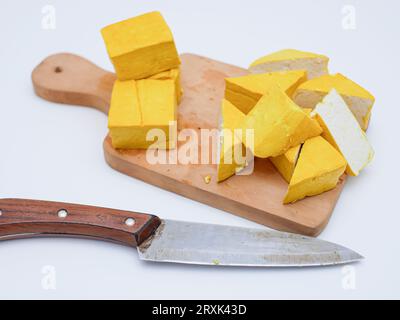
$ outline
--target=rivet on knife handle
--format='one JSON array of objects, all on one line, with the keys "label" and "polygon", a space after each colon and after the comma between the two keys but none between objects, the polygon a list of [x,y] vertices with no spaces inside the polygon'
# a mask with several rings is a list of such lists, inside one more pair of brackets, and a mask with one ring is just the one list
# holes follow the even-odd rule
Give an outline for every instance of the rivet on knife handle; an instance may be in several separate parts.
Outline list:
[{"label": "rivet on knife handle", "polygon": [[42,236],[61,236],[86,237],[116,242],[135,247],[138,246],[153,234],[161,222],[159,218],[153,215],[125,211],[91,206],[64,203],[22,199],[0,199],[0,240]]}]

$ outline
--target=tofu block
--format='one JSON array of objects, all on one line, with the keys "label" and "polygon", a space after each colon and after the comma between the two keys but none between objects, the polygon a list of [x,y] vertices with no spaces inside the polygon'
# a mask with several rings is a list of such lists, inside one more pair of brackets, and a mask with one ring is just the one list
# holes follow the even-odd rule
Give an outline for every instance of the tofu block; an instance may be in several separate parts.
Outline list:
[{"label": "tofu block", "polygon": [[[174,148],[176,144],[176,126],[170,126],[170,121],[176,121],[177,116],[175,84],[173,80],[150,80],[149,79],[136,81],[116,81],[113,89],[109,114],[108,125],[112,142],[113,148],[130,149],[146,149],[150,147],[154,148],[167,149]],[[147,141],[147,135],[151,129],[158,129],[164,131],[165,138],[158,141]]]},{"label": "tofu block", "polygon": [[360,172],[373,158],[374,152],[367,138],[365,133],[362,129],[351,111],[339,93],[333,88],[330,93],[317,106],[313,112],[316,118],[324,130],[323,135],[331,144],[337,148],[347,161],[346,173],[353,176],[357,176]]},{"label": "tofu block", "polygon": [[305,71],[286,71],[282,72],[276,72],[260,74],[256,74],[233,78],[229,78],[225,79],[225,98],[247,115],[260,99],[266,92],[270,86],[274,84],[277,85],[290,96],[291,96],[299,85],[307,80],[307,76]]},{"label": "tofu block", "polygon": [[[221,112],[220,137],[218,172],[218,182],[221,182],[236,174],[239,171],[244,168],[245,164],[244,154],[245,150],[241,137],[235,135],[235,129],[239,129],[239,125],[244,120],[245,116],[241,111],[228,101],[224,99],[222,103]],[[239,152],[244,156],[239,158],[242,161],[238,161],[239,157],[234,155]]]},{"label": "tofu block", "polygon": [[153,75],[147,79],[160,80],[173,80],[175,84],[175,89],[177,97],[177,103],[179,104],[181,101],[183,93],[183,90],[181,86],[181,73],[180,68],[177,68],[169,70]]},{"label": "tofu block", "polygon": [[262,158],[275,157],[284,153],[292,147],[299,145],[309,138],[320,135],[322,130],[317,121],[314,121],[304,110],[299,107],[277,86],[271,86],[267,93],[262,97],[256,105],[245,118],[241,125],[242,130],[254,130],[254,146],[249,145],[248,141],[244,141],[247,148],[251,150],[256,157]]},{"label": "tofu block", "polygon": [[346,168],[346,162],[342,155],[327,141],[323,137],[319,136],[307,140],[303,145],[292,177],[289,186],[288,191],[284,199],[284,204],[295,202],[308,196],[314,196],[335,188],[341,176],[344,172]]},{"label": "tofu block", "polygon": [[328,73],[328,66],[329,58],[323,55],[291,49],[285,49],[262,57],[253,62],[249,68],[252,73],[261,73],[278,71],[297,70],[306,70],[308,75],[308,79],[312,79]]},{"label": "tofu block", "polygon": [[363,130],[368,128],[371,112],[375,99],[373,95],[362,87],[339,73],[334,75],[326,75],[305,82],[298,87],[292,97],[295,102],[300,106],[306,108],[313,108],[334,88],[342,97],[350,108]]},{"label": "tofu block", "polygon": [[106,27],[101,30],[102,35],[110,58],[114,66],[117,76],[119,80],[134,80],[147,78],[153,75],[167,70],[176,68],[180,65],[180,61],[174,41],[173,36],[167,24],[162,16],[159,12],[151,12],[136,17],[113,24]]}]

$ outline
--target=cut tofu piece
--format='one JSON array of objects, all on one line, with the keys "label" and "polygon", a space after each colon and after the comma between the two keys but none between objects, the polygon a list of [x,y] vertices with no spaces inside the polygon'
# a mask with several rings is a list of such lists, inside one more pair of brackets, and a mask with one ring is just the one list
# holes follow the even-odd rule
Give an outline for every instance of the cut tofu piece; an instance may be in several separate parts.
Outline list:
[{"label": "cut tofu piece", "polygon": [[300,106],[306,108],[313,108],[334,88],[342,97],[350,108],[363,130],[368,128],[371,112],[375,99],[373,95],[369,92],[351,80],[339,73],[334,75],[327,75],[305,82],[298,87],[292,97],[295,102]]},{"label": "cut tofu piece", "polygon": [[177,68],[180,64],[180,60],[177,52],[172,34],[167,24],[162,16],[159,12],[152,12],[107,26],[101,30],[102,35],[110,58],[114,66],[117,76],[119,80],[130,80],[143,79],[166,70]]},{"label": "cut tofu piece", "polygon": [[294,172],[289,185],[288,191],[284,199],[284,204],[295,202],[308,196],[314,196],[335,188],[339,180],[346,168],[346,161],[340,153],[327,141],[323,137],[319,136],[310,139],[305,142],[302,147],[300,153]]},{"label": "cut tofu piece", "polygon": [[288,151],[281,155],[276,157],[271,157],[270,160],[275,167],[282,176],[286,181],[286,182],[290,183],[290,181],[296,166],[302,145],[298,145],[298,146],[290,148]]},{"label": "cut tofu piece", "polygon": [[[245,167],[245,162],[244,153],[245,149],[240,137],[235,135],[235,129],[239,129],[239,124],[244,120],[245,116],[241,111],[228,101],[224,99],[222,103],[221,112],[220,137],[218,172],[218,182],[222,182],[235,174]],[[238,152],[242,153],[237,157]]]},{"label": "cut tofu piece", "polygon": [[175,88],[177,96],[177,103],[179,104],[181,101],[183,93],[183,90],[181,86],[181,73],[180,68],[177,68],[169,70],[153,75],[147,79],[162,80],[173,80],[175,84]]},{"label": "cut tofu piece", "polygon": [[306,70],[308,75],[308,80],[328,73],[328,66],[329,58],[323,55],[307,52],[291,49],[286,49],[265,56],[253,62],[249,68],[252,73],[261,73],[277,71],[294,70]]},{"label": "cut tofu piece", "polygon": [[276,72],[243,76],[242,77],[230,78],[225,79],[226,86],[225,89],[225,98],[232,103],[244,113],[248,114],[272,84],[277,85],[290,96],[292,95],[297,87],[307,79],[306,71],[286,71],[284,72]]},{"label": "cut tofu piece", "polygon": [[[176,121],[177,116],[175,84],[173,80],[146,80],[136,81],[116,81],[113,89],[109,114],[108,125],[113,147],[124,149],[146,149],[150,147],[154,148],[167,149],[176,147],[177,125],[171,125],[171,121]],[[163,131],[164,137],[159,136],[160,140],[156,141],[148,141],[147,134],[153,129],[157,129]]]},{"label": "cut tofu piece", "polygon": [[313,112],[316,118],[324,130],[323,135],[329,142],[339,150],[346,160],[347,164],[346,172],[350,175],[357,176],[360,172],[373,158],[374,152],[368,140],[364,131],[360,128],[359,124],[340,94],[333,88],[330,93],[323,99],[322,103],[319,103]]},{"label": "cut tofu piece", "polygon": [[283,154],[292,147],[299,145],[309,138],[320,135],[322,130],[317,121],[314,121],[304,110],[299,107],[277,86],[271,86],[267,93],[262,97],[256,105],[245,118],[241,125],[244,133],[248,130],[254,130],[254,146],[250,145],[247,141],[244,141],[247,148],[249,148],[256,157],[263,158],[274,157]]}]

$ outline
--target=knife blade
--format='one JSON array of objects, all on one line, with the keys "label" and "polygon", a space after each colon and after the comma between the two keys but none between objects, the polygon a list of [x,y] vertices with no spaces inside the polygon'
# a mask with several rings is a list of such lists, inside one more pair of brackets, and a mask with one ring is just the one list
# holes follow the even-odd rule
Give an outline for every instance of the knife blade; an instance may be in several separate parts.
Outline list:
[{"label": "knife blade", "polygon": [[231,266],[278,267],[322,266],[351,263],[359,261],[364,258],[357,253],[339,245],[317,239],[299,235],[269,230],[245,228],[228,226],[168,220],[163,220],[153,236],[138,247],[139,259],[156,262],[167,262],[191,264]]},{"label": "knife blade", "polygon": [[137,247],[139,258],[146,261],[206,265],[254,267],[303,267],[336,265],[356,262],[364,259],[361,255],[351,250],[339,245],[310,237],[265,229],[247,228],[169,220],[162,220],[153,215],[98,207],[47,201],[19,199],[0,199],[0,240],[20,238],[58,236],[86,237],[116,242],[133,247]]}]

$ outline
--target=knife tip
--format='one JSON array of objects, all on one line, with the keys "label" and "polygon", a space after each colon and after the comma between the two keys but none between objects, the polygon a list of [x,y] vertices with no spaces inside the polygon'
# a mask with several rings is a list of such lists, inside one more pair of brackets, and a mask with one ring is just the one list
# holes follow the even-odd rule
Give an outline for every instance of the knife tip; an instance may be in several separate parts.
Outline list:
[{"label": "knife tip", "polygon": [[358,253],[353,251],[352,254],[350,261],[351,262],[360,262],[366,259],[365,258],[365,257]]}]

